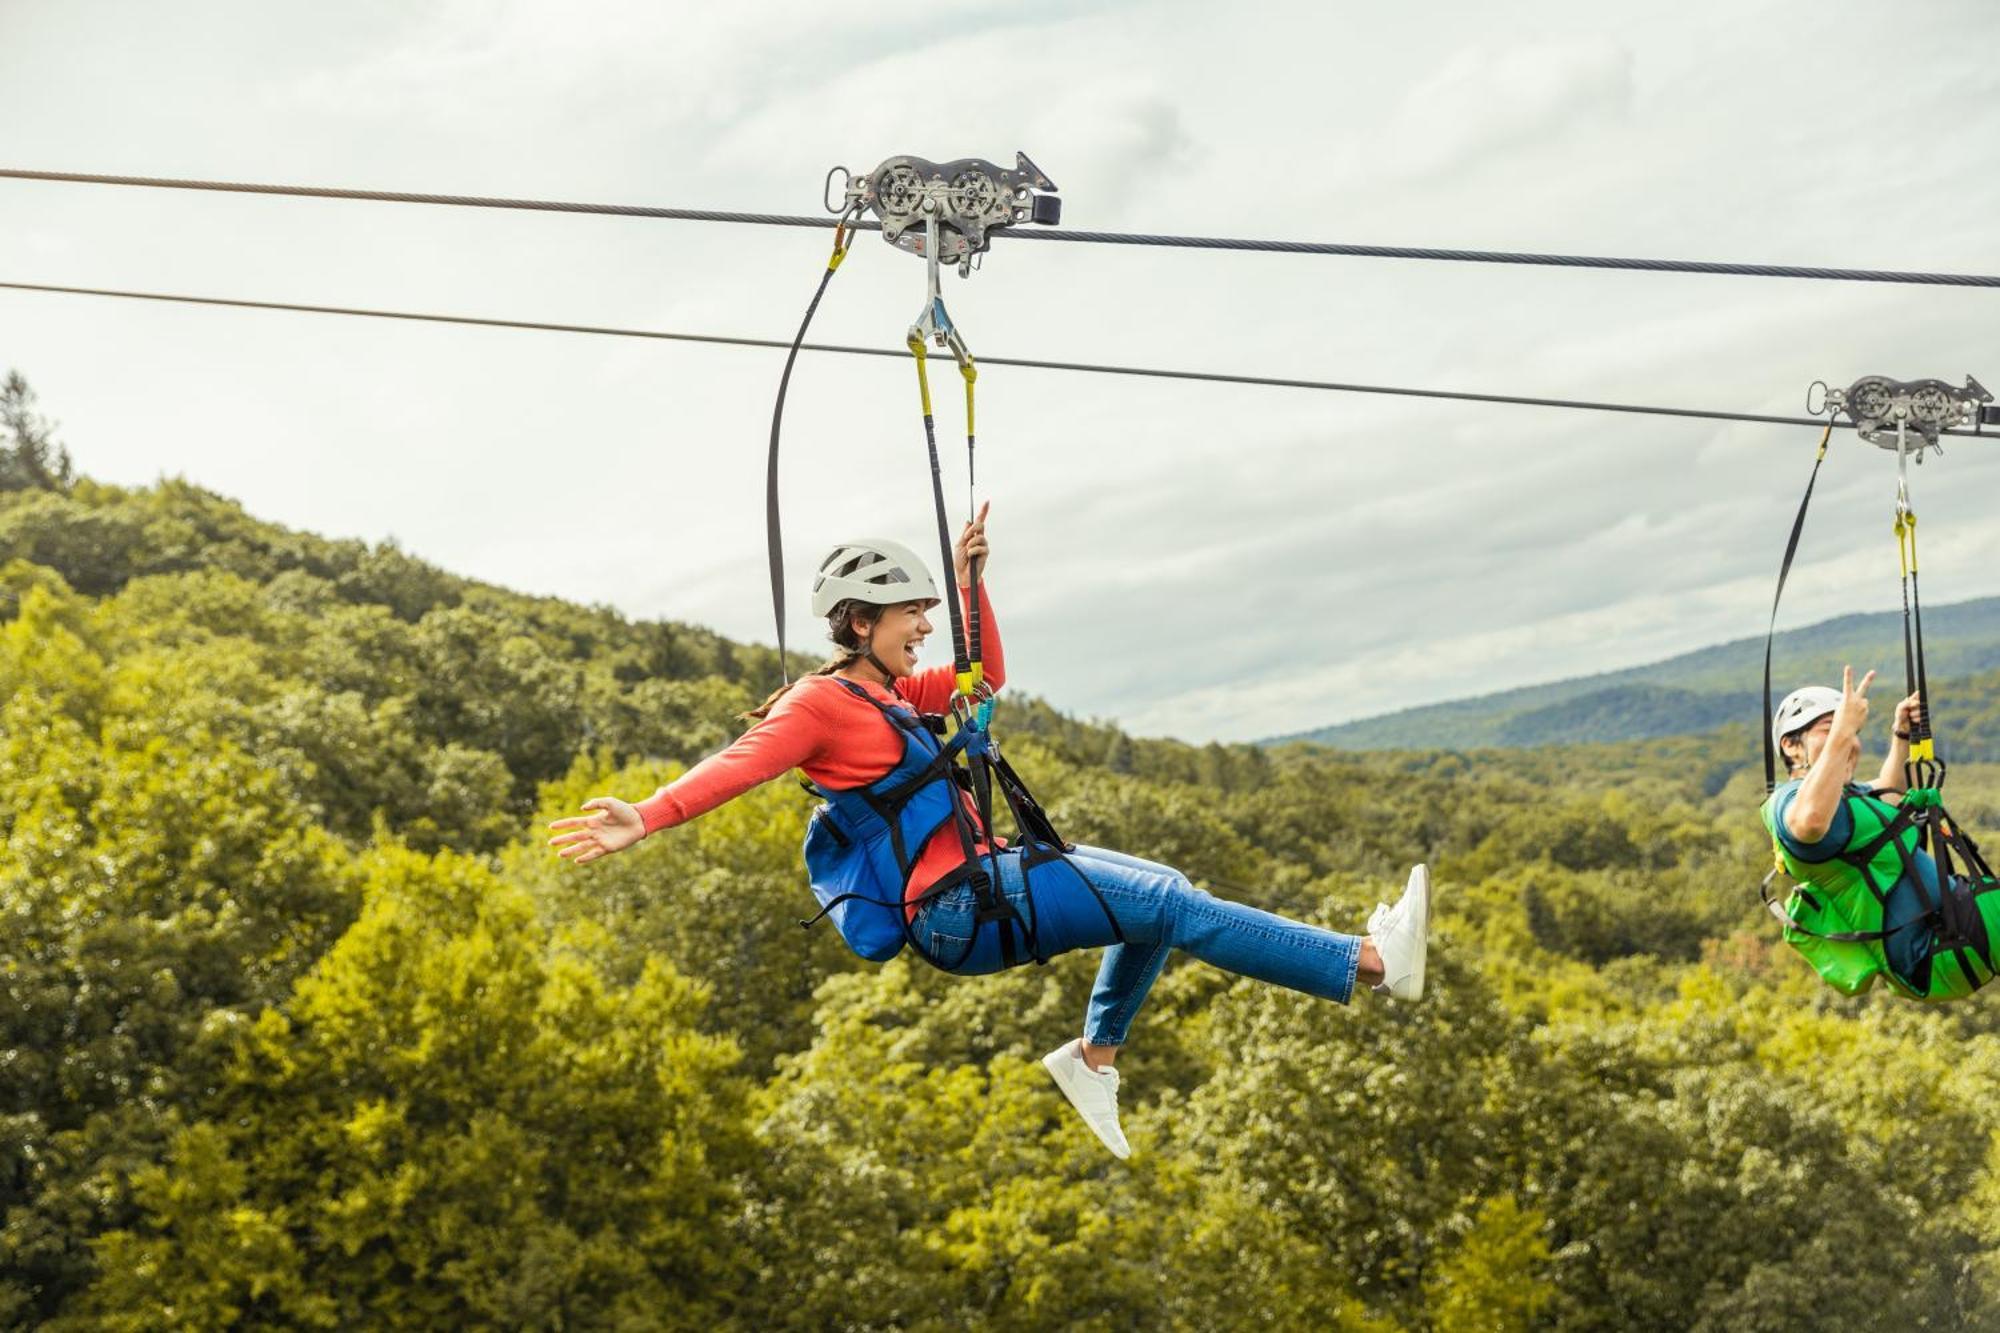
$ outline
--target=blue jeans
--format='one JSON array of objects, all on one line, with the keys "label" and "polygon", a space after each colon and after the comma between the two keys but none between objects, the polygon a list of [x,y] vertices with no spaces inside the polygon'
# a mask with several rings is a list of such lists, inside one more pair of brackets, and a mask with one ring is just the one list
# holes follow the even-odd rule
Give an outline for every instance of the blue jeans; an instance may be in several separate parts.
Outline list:
[{"label": "blue jeans", "polygon": [[[1214,897],[1168,866],[1082,845],[1066,859],[1089,879],[1088,887],[1058,860],[1034,869],[1032,902],[1018,851],[1002,851],[998,857],[1002,889],[1023,920],[1033,924],[1042,959],[1082,948],[1105,948],[1082,1034],[1092,1045],[1122,1046],[1135,1016],[1172,949],[1178,948],[1215,967],[1343,1003],[1351,999],[1362,940]],[[913,933],[933,959],[962,975],[982,975],[1003,969],[997,924],[974,930],[974,897],[971,885],[959,885],[925,904],[912,920]],[[1105,910],[1115,917],[1124,942],[1118,943]]]}]

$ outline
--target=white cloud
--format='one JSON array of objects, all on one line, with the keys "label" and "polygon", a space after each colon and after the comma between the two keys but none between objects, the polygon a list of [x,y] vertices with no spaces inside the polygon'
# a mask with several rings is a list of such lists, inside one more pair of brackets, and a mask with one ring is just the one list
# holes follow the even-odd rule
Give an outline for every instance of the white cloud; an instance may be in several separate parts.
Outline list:
[{"label": "white cloud", "polygon": [[[1122,719],[1133,730],[1248,739],[1300,731],[1417,705],[1643,664],[1714,642],[1761,633],[1774,587],[1775,567],[1766,575],[1741,577],[1673,593],[1644,594],[1591,610],[1568,612],[1472,633],[1433,632],[1418,640],[1333,662],[1308,664],[1259,681],[1165,695]],[[1795,568],[1788,584],[1781,630],[1859,609],[1888,610],[1896,589],[1893,549],[1884,541],[1878,551],[1855,550]],[[2000,569],[2000,527],[1960,530],[1926,546],[1927,557],[1940,567]],[[1961,594],[2000,594],[2000,582],[1988,579]],[[1880,666],[1886,671],[1900,652],[1899,644],[1884,642]]]},{"label": "white cloud", "polygon": [[1538,42],[1500,47],[1480,45],[1459,50],[1409,90],[1385,133],[1378,160],[1392,172],[1409,177],[1437,176],[1458,170],[1530,143],[1571,135],[1626,116],[1633,98],[1633,59],[1629,51],[1609,39],[1591,39]]}]

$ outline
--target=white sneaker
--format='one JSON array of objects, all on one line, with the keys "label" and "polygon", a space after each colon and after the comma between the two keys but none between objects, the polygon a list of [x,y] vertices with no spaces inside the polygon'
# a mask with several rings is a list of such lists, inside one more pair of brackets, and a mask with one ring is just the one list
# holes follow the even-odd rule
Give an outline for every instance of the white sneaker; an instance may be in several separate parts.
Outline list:
[{"label": "white sneaker", "polygon": [[1413,867],[1403,896],[1393,908],[1379,904],[1368,920],[1368,932],[1383,963],[1384,981],[1373,988],[1397,999],[1416,1000],[1423,994],[1427,938],[1430,913],[1430,880],[1426,864]]},{"label": "white sneaker", "polygon": [[1117,1102],[1119,1075],[1114,1067],[1093,1071],[1082,1058],[1082,1039],[1072,1041],[1043,1057],[1042,1062],[1060,1089],[1091,1130],[1118,1159],[1130,1157],[1130,1149],[1120,1127]]}]

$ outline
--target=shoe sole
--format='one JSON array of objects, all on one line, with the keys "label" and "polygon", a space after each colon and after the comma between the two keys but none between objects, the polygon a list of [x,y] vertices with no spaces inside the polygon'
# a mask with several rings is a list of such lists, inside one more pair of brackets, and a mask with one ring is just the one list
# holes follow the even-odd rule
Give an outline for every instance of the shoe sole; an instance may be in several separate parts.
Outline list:
[{"label": "shoe sole", "polygon": [[1428,939],[1431,914],[1431,882],[1427,864],[1416,867],[1421,873],[1421,888],[1423,908],[1422,931],[1410,979],[1407,983],[1407,992],[1400,992],[1393,987],[1389,990],[1392,998],[1410,1001],[1420,999],[1424,993]]},{"label": "shoe sole", "polygon": [[1121,1160],[1129,1158],[1130,1154],[1129,1146],[1122,1149],[1103,1134],[1079,1101],[1072,1089],[1071,1081],[1060,1067],[1062,1053],[1070,1048],[1064,1047],[1043,1057],[1041,1062],[1059,1089],[1085,1125],[1113,1155]]}]

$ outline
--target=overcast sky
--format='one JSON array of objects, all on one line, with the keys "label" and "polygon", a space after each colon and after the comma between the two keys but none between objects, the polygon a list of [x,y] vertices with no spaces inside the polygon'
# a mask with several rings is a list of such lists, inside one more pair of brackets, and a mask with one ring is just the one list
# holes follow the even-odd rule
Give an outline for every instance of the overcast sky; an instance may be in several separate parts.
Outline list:
[{"label": "overcast sky", "polygon": [[[1988,0],[1473,4],[621,4],[0,0],[0,166],[807,213],[830,165],[1027,152],[1060,184],[1068,226],[1402,244],[2000,273],[2000,8]],[[981,489],[993,501],[994,591],[1015,681],[1070,711],[1193,740],[1254,738],[1477,692],[1618,667],[1761,630],[1778,554],[1816,440],[1813,431],[991,369],[981,375]],[[400,544],[459,574],[771,641],[762,519],[764,444],[781,353],[0,292],[0,363],[27,374],[84,472],[126,484],[180,474],[285,525]],[[999,242],[974,279],[945,289],[974,352],[1795,413],[1813,379],[1978,375],[2000,390],[2000,292]],[[0,279],[788,338],[826,258],[822,232],[0,181]],[[808,356],[791,389],[784,489],[794,587],[835,539],[879,532],[928,549],[928,477],[907,364]],[[1896,605],[1891,456],[1844,435],[1829,465],[1785,623]],[[1928,594],[1937,602],[2000,593],[2000,448],[1961,442],[1917,473]],[[922,264],[865,235],[828,294],[814,336],[897,347],[922,298]],[[797,591],[792,642],[818,641]]]}]

